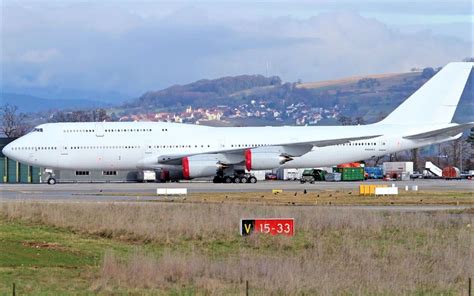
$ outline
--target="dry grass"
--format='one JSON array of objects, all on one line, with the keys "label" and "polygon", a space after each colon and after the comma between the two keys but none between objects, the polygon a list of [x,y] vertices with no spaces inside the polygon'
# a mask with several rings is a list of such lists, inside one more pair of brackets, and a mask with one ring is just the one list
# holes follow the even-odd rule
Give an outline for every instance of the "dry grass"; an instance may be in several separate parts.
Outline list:
[{"label": "dry grass", "polygon": [[352,83],[356,83],[361,79],[365,78],[382,79],[395,77],[398,76],[406,74],[404,73],[388,73],[384,74],[376,74],[361,76],[356,76],[339,79],[315,82],[300,83],[302,84],[297,85],[297,88],[317,88],[338,85],[346,85]]},{"label": "dry grass", "polygon": [[[322,295],[345,294],[381,294],[392,295],[415,294],[459,294],[467,288],[466,280],[473,272],[474,241],[472,227],[473,214],[433,213],[388,213],[308,207],[281,207],[257,205],[221,204],[113,203],[44,203],[12,202],[0,204],[0,214],[6,219],[17,219],[71,229],[77,232],[136,242],[147,242],[158,247],[161,252],[145,251],[139,247],[136,252],[125,258],[111,251],[105,254],[99,276],[93,286],[98,291],[113,291],[114,287],[153,288],[163,291],[175,290],[217,295],[242,293],[245,280],[249,280],[252,294],[318,294]],[[264,217],[294,217],[296,222],[296,236],[292,238],[257,235],[242,239],[238,234],[238,224],[240,217]]]},{"label": "dry grass", "polygon": [[[147,201],[162,201],[186,203],[228,203],[247,204],[251,203],[257,205],[474,205],[474,193],[465,191],[442,192],[436,191],[405,191],[400,188],[400,194],[395,196],[360,196],[357,190],[340,190],[308,191],[305,195],[304,190],[286,190],[281,193],[275,194],[268,191],[264,192],[223,192],[201,193],[190,193],[185,197],[172,197],[156,196],[154,193],[138,195],[138,200]],[[137,193],[109,192],[94,194],[97,196],[132,196],[136,197]]]},{"label": "dry grass", "polygon": [[[273,194],[269,192],[249,192],[211,193],[193,193],[188,196],[184,202],[217,202],[250,203],[272,205],[423,205],[474,205],[474,196],[472,192],[439,192],[423,191],[415,192],[411,191],[407,192],[401,190],[399,195],[393,196],[360,196],[356,190],[308,191],[305,195],[302,191],[294,191],[288,190],[277,194]],[[183,201],[178,198],[176,201]]]}]

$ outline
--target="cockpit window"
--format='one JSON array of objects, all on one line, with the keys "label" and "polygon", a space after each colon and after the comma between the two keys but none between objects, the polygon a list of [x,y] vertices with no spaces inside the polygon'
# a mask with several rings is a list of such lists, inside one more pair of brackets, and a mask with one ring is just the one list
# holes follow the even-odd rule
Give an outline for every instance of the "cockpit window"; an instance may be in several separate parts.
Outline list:
[{"label": "cockpit window", "polygon": [[34,127],[33,132],[43,132],[43,128],[35,128]]}]

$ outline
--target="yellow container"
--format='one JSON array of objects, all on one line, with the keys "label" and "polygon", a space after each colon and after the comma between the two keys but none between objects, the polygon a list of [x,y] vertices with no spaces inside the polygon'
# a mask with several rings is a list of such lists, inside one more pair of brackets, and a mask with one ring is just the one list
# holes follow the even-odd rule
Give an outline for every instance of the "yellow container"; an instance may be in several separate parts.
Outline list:
[{"label": "yellow container", "polygon": [[378,186],[374,185],[370,185],[369,188],[369,194],[371,195],[375,194],[375,188]]},{"label": "yellow container", "polygon": [[359,195],[368,195],[369,193],[369,186],[367,185],[360,185],[359,188]]},{"label": "yellow container", "polygon": [[272,192],[274,194],[282,193],[284,191],[280,189],[273,189]]},{"label": "yellow container", "polygon": [[388,187],[388,185],[359,185],[359,195],[375,195],[375,188],[384,187]]}]

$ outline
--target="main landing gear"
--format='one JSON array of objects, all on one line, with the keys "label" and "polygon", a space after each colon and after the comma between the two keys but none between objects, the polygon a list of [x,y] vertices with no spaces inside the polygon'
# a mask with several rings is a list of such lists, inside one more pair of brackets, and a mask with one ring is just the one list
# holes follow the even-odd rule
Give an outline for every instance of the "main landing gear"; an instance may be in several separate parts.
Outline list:
[{"label": "main landing gear", "polygon": [[257,183],[257,178],[252,174],[237,171],[232,175],[228,175],[223,173],[219,173],[214,177],[213,182],[214,183],[253,183],[251,184]]}]

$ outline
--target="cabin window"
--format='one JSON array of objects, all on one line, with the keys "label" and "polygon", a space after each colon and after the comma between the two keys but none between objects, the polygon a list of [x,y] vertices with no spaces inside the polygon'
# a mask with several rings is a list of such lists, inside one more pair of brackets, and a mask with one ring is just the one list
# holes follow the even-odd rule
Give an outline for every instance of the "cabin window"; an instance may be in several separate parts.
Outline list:
[{"label": "cabin window", "polygon": [[113,176],[117,175],[117,171],[102,171],[102,175],[107,176]]},{"label": "cabin window", "polygon": [[75,172],[76,176],[87,176],[89,175],[89,171],[77,171]]}]

